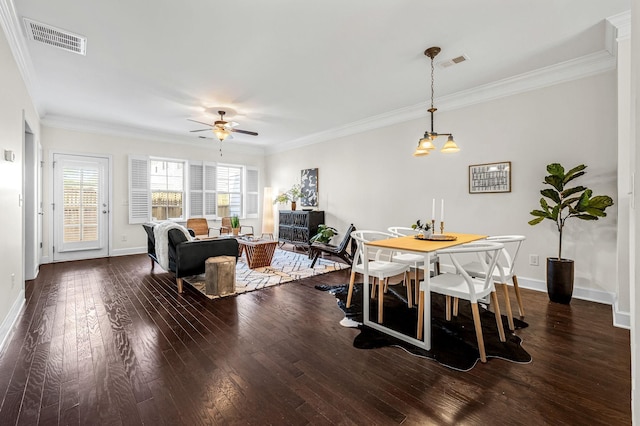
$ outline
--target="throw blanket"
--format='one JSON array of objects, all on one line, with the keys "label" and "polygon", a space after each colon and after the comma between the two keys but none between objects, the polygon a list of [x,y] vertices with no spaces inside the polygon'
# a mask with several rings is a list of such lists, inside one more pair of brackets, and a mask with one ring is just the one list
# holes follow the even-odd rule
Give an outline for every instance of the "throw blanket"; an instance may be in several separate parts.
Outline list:
[{"label": "throw blanket", "polygon": [[183,226],[176,223],[166,221],[168,222],[160,222],[154,226],[155,246],[155,251],[158,262],[164,270],[169,271],[168,244],[168,231],[171,229],[180,229],[185,235],[188,241],[192,239],[187,229]]}]

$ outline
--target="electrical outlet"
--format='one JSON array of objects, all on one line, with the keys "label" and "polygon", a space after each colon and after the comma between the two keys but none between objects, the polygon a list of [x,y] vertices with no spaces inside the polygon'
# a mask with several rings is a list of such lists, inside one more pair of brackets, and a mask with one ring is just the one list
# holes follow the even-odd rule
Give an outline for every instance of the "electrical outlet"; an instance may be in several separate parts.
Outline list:
[{"label": "electrical outlet", "polygon": [[122,242],[126,242],[127,240],[127,235],[122,235],[121,240]]},{"label": "electrical outlet", "polygon": [[529,259],[529,264],[532,266],[539,266],[539,256],[536,254],[530,254]]}]

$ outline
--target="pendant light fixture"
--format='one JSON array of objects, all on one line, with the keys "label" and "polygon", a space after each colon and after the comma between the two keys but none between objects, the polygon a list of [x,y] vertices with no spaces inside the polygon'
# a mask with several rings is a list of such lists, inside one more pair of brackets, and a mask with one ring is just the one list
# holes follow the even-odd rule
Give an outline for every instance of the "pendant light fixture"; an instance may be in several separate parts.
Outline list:
[{"label": "pendant light fixture", "polygon": [[441,50],[439,47],[431,47],[425,50],[424,54],[430,58],[431,62],[431,106],[428,110],[431,120],[431,131],[427,130],[419,141],[416,149],[413,155],[417,157],[420,156],[426,156],[430,154],[430,151],[437,149],[433,143],[433,141],[439,136],[448,136],[447,142],[443,146],[440,151],[443,153],[453,153],[461,151],[455,142],[451,133],[438,133],[434,131],[434,113],[438,110],[434,106],[434,59]]}]

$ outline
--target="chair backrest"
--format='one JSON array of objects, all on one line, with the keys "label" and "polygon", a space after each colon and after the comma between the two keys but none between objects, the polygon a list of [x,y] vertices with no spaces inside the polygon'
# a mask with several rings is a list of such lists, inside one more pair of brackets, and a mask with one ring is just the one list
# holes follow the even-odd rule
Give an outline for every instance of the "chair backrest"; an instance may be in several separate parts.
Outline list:
[{"label": "chair backrest", "polygon": [[[394,238],[393,234],[385,232],[372,230],[358,230],[351,232],[351,236],[357,243],[357,247],[353,262],[353,265],[357,265],[362,261],[364,254],[364,244],[373,241]],[[390,261],[394,251],[380,249],[376,251],[374,258],[377,261],[381,260]]]},{"label": "chair backrest", "polygon": [[[501,251],[501,255],[498,261],[500,265],[508,270],[509,276],[513,276],[514,272],[515,262],[521,246],[526,237],[521,235],[502,235],[500,236],[491,236],[486,238],[487,241],[495,242],[504,244],[505,248]],[[503,280],[510,277],[501,277]]]},{"label": "chair backrest", "polygon": [[186,227],[193,230],[196,235],[209,235],[209,226],[206,218],[189,218],[187,221]]},{"label": "chair backrest", "polygon": [[[493,284],[493,274],[499,258],[502,249],[504,249],[504,244],[495,242],[491,242],[484,240],[436,251],[438,255],[448,255],[452,263],[456,269],[457,274],[463,276],[468,286],[470,296],[472,301],[477,301],[476,290],[473,282],[481,282],[483,290],[489,289]],[[475,253],[483,266],[484,272],[484,278],[472,278],[463,267],[457,256],[465,255],[471,253]]]},{"label": "chair backrest", "polygon": [[345,235],[339,245],[336,247],[337,251],[342,252],[346,252],[347,247],[351,238],[351,233],[356,230],[355,226],[351,223],[350,225],[346,232],[345,231]]},{"label": "chair backrest", "polygon": [[388,232],[396,236],[405,236],[414,235],[418,234],[419,231],[415,229],[409,227],[393,226],[388,228]]},{"label": "chair backrest", "polygon": [[220,234],[226,234],[231,233],[232,226],[231,223],[231,217],[222,217],[221,224]]}]

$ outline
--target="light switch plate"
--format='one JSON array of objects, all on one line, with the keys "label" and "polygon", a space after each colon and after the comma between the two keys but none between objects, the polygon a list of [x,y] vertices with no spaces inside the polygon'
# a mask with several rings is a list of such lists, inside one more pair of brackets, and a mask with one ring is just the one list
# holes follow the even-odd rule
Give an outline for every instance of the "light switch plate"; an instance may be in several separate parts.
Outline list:
[{"label": "light switch plate", "polygon": [[4,158],[6,161],[13,162],[15,161],[15,152],[14,152],[10,150],[4,150]]}]

